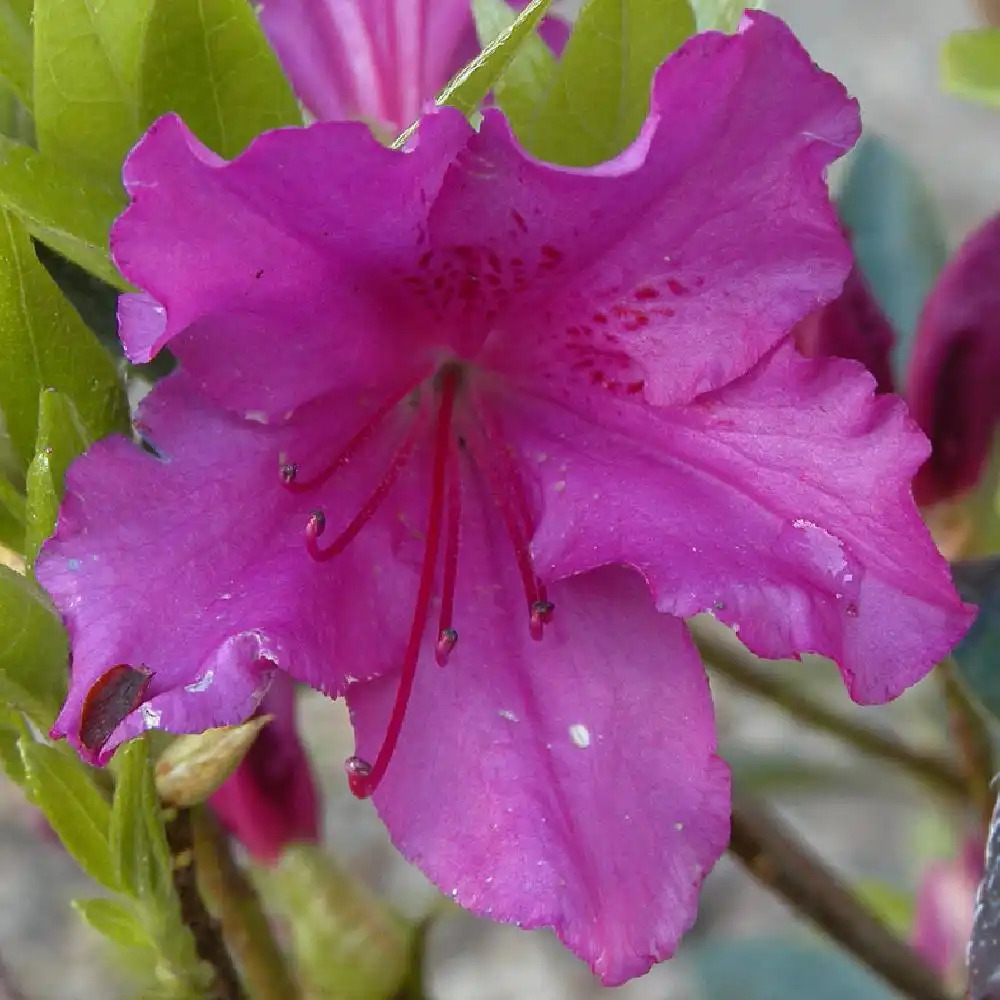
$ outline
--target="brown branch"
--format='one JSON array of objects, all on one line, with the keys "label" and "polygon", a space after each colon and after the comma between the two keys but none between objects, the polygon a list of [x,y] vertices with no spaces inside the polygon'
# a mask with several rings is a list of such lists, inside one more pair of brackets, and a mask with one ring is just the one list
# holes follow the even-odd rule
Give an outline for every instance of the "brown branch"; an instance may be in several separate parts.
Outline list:
[{"label": "brown branch", "polygon": [[249,989],[255,1000],[295,1000],[301,993],[274,938],[256,890],[232,857],[227,839],[220,829],[216,820],[204,809],[198,809],[194,816],[193,836],[199,883],[209,904],[218,916],[225,940],[242,969]]},{"label": "brown branch", "polygon": [[890,931],[859,901],[818,856],[798,840],[777,816],[758,805],[751,805],[739,798],[734,802],[729,850],[758,881],[815,924],[843,948],[911,1000],[953,1000],[936,974],[921,957]]},{"label": "brown branch", "polygon": [[691,629],[694,640],[705,662],[723,676],[747,693],[771,702],[793,717],[815,728],[840,739],[866,754],[902,769],[931,789],[952,799],[967,800],[967,786],[964,776],[952,762],[939,755],[926,753],[910,747],[893,737],[854,722],[845,716],[828,708],[783,680],[768,674],[747,650],[694,623]]},{"label": "brown branch", "polygon": [[957,666],[950,656],[938,666],[938,674],[942,678],[945,696],[949,711],[949,723],[960,752],[968,799],[978,810],[984,837],[989,831],[995,798],[992,786],[994,771],[991,739],[983,718],[960,679]]},{"label": "brown branch", "polygon": [[180,807],[166,822],[166,836],[174,863],[173,879],[180,906],[182,920],[192,933],[197,954],[213,971],[210,1000],[248,1000],[216,921],[210,915],[199,891],[194,852],[192,810]]}]

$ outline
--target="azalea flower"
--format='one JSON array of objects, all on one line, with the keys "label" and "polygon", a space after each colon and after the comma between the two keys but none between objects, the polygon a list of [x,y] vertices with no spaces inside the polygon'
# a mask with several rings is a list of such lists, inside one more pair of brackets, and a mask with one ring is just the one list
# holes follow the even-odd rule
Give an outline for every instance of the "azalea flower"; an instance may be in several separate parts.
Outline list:
[{"label": "azalea flower", "polygon": [[[128,157],[123,178],[133,201],[111,235],[116,264],[141,291],[121,298],[120,333],[130,359],[143,362],[168,343],[181,366],[146,398],[137,422],[146,451],[119,437],[100,442],[72,467],[55,537],[45,547],[37,572],[65,617],[73,643],[72,687],[53,731],[98,763],[144,728],[190,731],[246,719],[281,673],[348,701],[358,743],[347,776],[356,795],[371,796],[398,849],[466,909],[525,927],[548,926],[608,984],[621,983],[671,954],[695,915],[699,886],[729,840],[729,775],[717,751],[709,686],[683,618],[710,610],[767,658],[815,651],[836,659],[857,702],[884,702],[921,678],[970,622],[908,492],[927,445],[893,397],[873,398],[871,378],[857,364],[803,359],[787,338],[794,323],[841,290],[851,259],[828,199],[824,171],[858,136],[858,108],[773,16],[756,13],[734,34],[693,37],[656,74],[650,114],[636,142],[611,163],[569,170],[533,160],[520,149],[501,113],[488,109],[478,132],[449,107],[428,113],[404,152],[384,148],[358,123],[325,123],[264,134],[231,163],[208,152],[175,116],[158,120]],[[110,684],[120,723],[94,726],[95,703],[105,718]]]},{"label": "azalea flower", "polygon": [[[315,117],[322,120],[363,120],[374,126],[379,133],[393,137],[418,118],[424,103],[433,98],[449,79],[479,51],[469,0],[263,0],[259,12],[261,24],[300,98]],[[544,19],[540,33],[553,48],[559,49],[567,36],[566,25],[553,17]],[[520,10],[528,0],[509,0],[511,6]]]},{"label": "azalea flower", "polygon": [[[922,309],[903,391],[916,421],[930,438],[933,452],[914,478],[914,492],[919,503],[928,506],[957,498],[974,487],[981,477],[1000,418],[1000,394],[996,389],[1000,373],[1000,216],[996,216],[971,235],[945,266]],[[796,330],[796,341],[801,351],[811,357],[837,356],[858,359],[875,375],[881,391],[893,391],[893,378],[889,361],[894,339],[892,329],[856,267],[847,281],[842,295],[803,321]]]},{"label": "azalea flower", "polygon": [[932,440],[933,452],[918,474],[913,487],[919,500],[932,504],[968,491],[977,483],[986,463],[1000,418],[1000,218],[995,216],[971,235],[945,266],[925,304],[920,317],[905,389],[914,417]]},{"label": "azalea flower", "polygon": [[298,734],[295,718],[295,686],[286,674],[278,673],[261,702],[260,714],[270,716],[271,720],[261,731],[236,770],[211,797],[210,804],[226,829],[240,840],[257,860],[264,863],[276,863],[287,844],[295,842],[316,842],[319,838],[319,815],[317,790],[306,753]]}]

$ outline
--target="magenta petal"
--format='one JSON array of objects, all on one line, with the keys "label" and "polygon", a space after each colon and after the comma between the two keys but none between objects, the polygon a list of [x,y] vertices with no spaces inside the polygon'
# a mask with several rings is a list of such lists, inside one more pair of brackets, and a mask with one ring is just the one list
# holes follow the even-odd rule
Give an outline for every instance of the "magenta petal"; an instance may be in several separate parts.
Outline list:
[{"label": "magenta petal", "polygon": [[234,773],[211,797],[211,805],[224,827],[241,841],[258,861],[271,864],[278,859],[285,846],[294,842],[316,842],[319,836],[319,815],[317,791],[307,755],[298,734],[295,716],[295,687],[289,678],[278,674],[261,705],[260,714],[272,715],[272,719],[263,729]]},{"label": "magenta petal", "polygon": [[[670,955],[694,920],[700,884],[728,841],[729,784],[727,767],[717,758],[711,698],[701,663],[682,622],[656,612],[640,578],[622,569],[606,569],[551,587],[556,613],[541,642],[532,642],[523,625],[523,610],[503,591],[481,586],[467,596],[458,621],[469,622],[448,665],[440,669],[427,657],[419,673],[400,743],[374,800],[398,848],[459,904],[476,913],[528,928],[548,926],[609,985],[620,984]],[[375,753],[381,740],[396,686],[390,679],[351,686],[347,692],[362,756]],[[487,580],[487,564],[462,563],[473,580]],[[461,558],[476,561],[467,543]]]},{"label": "magenta petal", "polygon": [[[306,553],[304,532],[312,507],[328,505],[331,520],[351,515],[336,504],[358,505],[371,488],[371,470],[362,459],[329,490],[299,496],[284,489],[279,477],[281,455],[303,458],[307,470],[338,450],[337,431],[356,417],[360,399],[329,400],[279,428],[239,418],[206,404],[183,372],[162,381],[141,407],[141,428],[163,457],[160,461],[119,437],[100,442],[71,467],[56,534],[45,546],[36,571],[70,628],[73,656],[71,689],[55,728],[92,758],[104,759],[121,740],[153,726],[183,733],[242,721],[256,709],[277,668],[331,695],[343,689],[346,676],[366,677],[396,664],[392,655],[406,634],[392,609],[408,601],[414,585],[413,568],[397,559],[399,518],[419,516],[424,506],[411,481],[403,479],[385,509],[339,559],[317,564]],[[105,746],[84,746],[80,728],[93,689],[119,663],[153,673],[142,705],[130,712]],[[378,464],[394,446],[391,420],[386,425],[387,442],[370,444],[370,459]],[[386,638],[386,656],[359,656],[374,634]],[[350,592],[350,603],[337,597]]]},{"label": "magenta petal", "polygon": [[949,499],[972,488],[980,478],[1000,416],[1000,216],[994,217],[969,238],[944,268],[919,318],[906,392],[913,415],[931,439],[933,452],[916,477],[914,487],[918,500],[925,505]]},{"label": "magenta petal", "polygon": [[[450,110],[428,120],[408,153],[382,148],[360,124],[330,123],[266,133],[228,164],[205,149],[177,117],[167,116],[154,124],[127,158],[123,178],[133,202],[112,228],[112,251],[123,274],[147,293],[143,298],[125,297],[121,334],[127,354],[136,362],[148,361],[166,343],[210,397],[234,410],[281,414],[321,394],[392,379],[406,374],[400,349],[406,346],[415,365],[419,334],[411,329],[409,302],[395,292],[394,272],[411,265],[424,234],[426,214],[452,158],[470,132],[460,115]],[[158,302],[164,314],[151,311]]]},{"label": "magenta petal", "polygon": [[891,354],[895,337],[892,328],[870,290],[861,270],[856,266],[850,272],[841,295],[809,316],[795,327],[794,336],[798,348],[808,357],[837,357],[858,360],[875,376],[879,393],[893,392],[894,382],[891,364]]},{"label": "magenta petal", "polygon": [[681,402],[743,374],[804,316],[839,293],[850,266],[850,252],[828,198],[825,168],[854,143],[859,127],[857,107],[836,79],[818,70],[786,26],[776,18],[757,13],[739,35],[708,33],[692,38],[662,66],[655,79],[651,112],[637,141],[615,160],[592,169],[569,170],[537,162],[520,150],[500,112],[487,112],[482,127],[445,182],[429,218],[433,247],[481,247],[484,264],[473,294],[489,322],[488,363],[522,377],[525,371],[536,372],[540,391],[574,394],[579,381],[644,382],[645,396],[659,404]]},{"label": "magenta petal", "polygon": [[260,12],[261,23],[300,97],[318,119],[360,119],[395,134],[417,118],[424,102],[432,98],[475,51],[470,0],[264,0]]},{"label": "magenta petal", "polygon": [[740,380],[689,405],[659,411],[634,402],[606,400],[601,426],[570,417],[565,409],[523,402],[509,408],[508,418],[527,457],[537,454],[545,511],[533,544],[540,571],[557,578],[609,563],[624,562],[638,567],[650,582],[661,610],[684,617],[708,610],[733,627],[752,651],[769,658],[793,657],[807,650],[827,655],[840,665],[853,698],[864,703],[889,700],[925,674],[960,638],[974,616],[956,595],[945,561],[937,551],[913,503],[908,483],[927,452],[927,442],[908,418],[901,402],[892,396],[873,397],[873,380],[853,362],[804,360],[787,344]]}]

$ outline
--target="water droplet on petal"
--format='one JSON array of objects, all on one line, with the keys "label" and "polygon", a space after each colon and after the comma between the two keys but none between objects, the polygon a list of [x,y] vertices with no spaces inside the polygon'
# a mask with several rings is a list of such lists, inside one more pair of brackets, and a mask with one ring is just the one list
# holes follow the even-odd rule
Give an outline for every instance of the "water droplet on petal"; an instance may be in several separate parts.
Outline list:
[{"label": "water droplet on petal", "polygon": [[572,742],[581,749],[589,747],[591,740],[591,735],[589,729],[583,723],[574,723],[569,726],[569,735]]}]

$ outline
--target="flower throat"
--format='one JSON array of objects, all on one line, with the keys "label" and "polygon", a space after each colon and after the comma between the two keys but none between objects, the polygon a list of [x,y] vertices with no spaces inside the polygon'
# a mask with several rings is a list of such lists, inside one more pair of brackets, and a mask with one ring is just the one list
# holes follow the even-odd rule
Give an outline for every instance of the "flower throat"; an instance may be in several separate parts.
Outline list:
[{"label": "flower throat", "polygon": [[[529,548],[534,523],[524,485],[496,422],[478,400],[472,398],[463,366],[452,361],[441,366],[431,378],[431,407],[425,407],[412,387],[393,396],[380,406],[324,470],[306,481],[299,478],[295,463],[281,466],[281,480],[289,491],[306,493],[318,489],[346,466],[373,437],[387,416],[408,397],[417,400],[415,417],[381,477],[356,514],[332,542],[320,544],[326,530],[326,515],[318,508],[309,515],[304,533],[308,554],[319,563],[340,555],[375,515],[414,456],[421,441],[431,436],[430,494],[418,588],[398,685],[383,741],[373,762],[353,755],[344,763],[350,789],[357,798],[368,798],[380,784],[397,745],[416,676],[416,670],[435,595],[439,554],[441,565],[440,604],[435,652],[437,664],[444,667],[460,636],[453,621],[458,567],[462,516],[462,455],[482,474],[510,541],[525,595],[530,636],[539,641],[555,609],[533,568]],[[455,427],[456,400],[463,392],[469,398],[472,434],[457,435]]]}]

